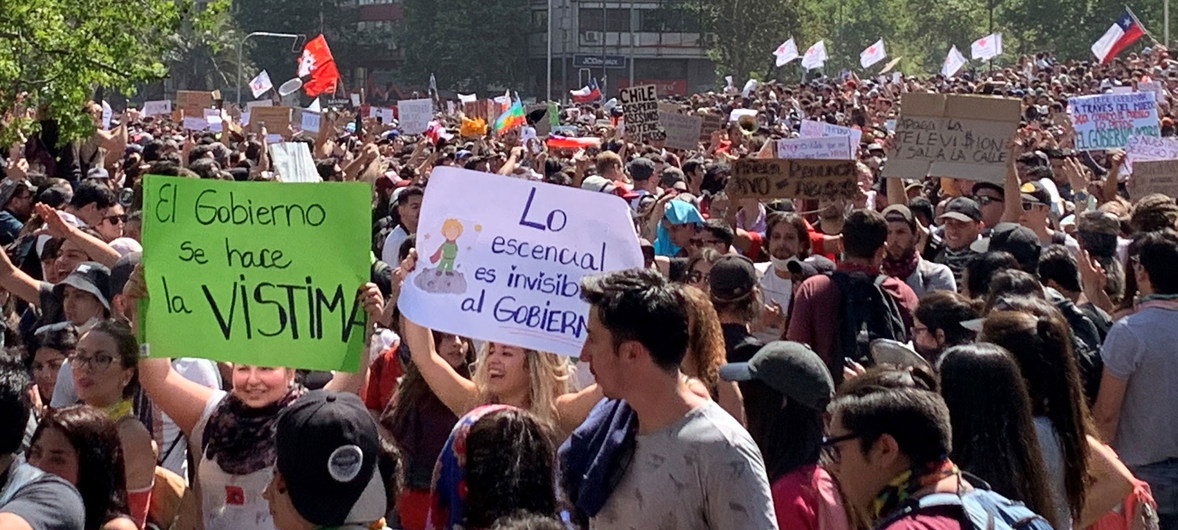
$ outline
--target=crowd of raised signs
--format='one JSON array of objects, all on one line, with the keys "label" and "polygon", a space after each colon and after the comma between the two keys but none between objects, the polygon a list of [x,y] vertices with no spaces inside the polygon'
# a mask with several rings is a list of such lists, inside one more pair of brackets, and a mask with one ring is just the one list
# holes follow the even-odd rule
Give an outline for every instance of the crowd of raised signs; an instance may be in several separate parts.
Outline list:
[{"label": "crowd of raised signs", "polygon": [[[364,109],[324,109],[315,133],[271,121],[241,125],[231,104],[207,123],[224,132],[186,130],[172,115],[123,111],[86,141],[61,142],[52,121],[42,120],[37,135],[6,147],[0,195],[0,280],[5,354],[0,362],[0,529],[202,528],[216,530],[335,528],[592,529],[910,529],[1011,528],[1178,529],[1178,208],[1166,159],[1177,158],[1171,91],[1178,93],[1178,63],[1157,45],[1101,64],[1056,60],[1049,52],[954,77],[816,77],[803,83],[770,81],[686,96],[659,97],[659,113],[706,117],[693,149],[670,149],[651,124],[627,134],[624,103],[613,100],[540,107],[515,125],[489,129],[490,116],[462,116],[465,104],[441,101],[425,135],[402,134],[396,121]],[[321,180],[372,183],[371,278],[357,293],[369,320],[365,357],[357,374],[212,362],[204,351],[173,359],[140,357],[138,302],[169,297],[143,280],[141,230],[145,174],[234,181],[282,181],[271,144],[305,142]],[[443,165],[619,196],[632,219],[646,267],[585,275],[577,287],[587,306],[580,359],[431,330],[404,317],[397,303],[402,281],[418,266],[415,235],[432,172]],[[900,103],[921,94],[1005,97],[1018,116],[989,116],[953,102],[922,120]],[[844,149],[854,161],[851,177],[831,163],[742,163]],[[790,186],[775,180],[804,166],[820,179],[852,178],[849,185]],[[449,235],[431,259],[452,267],[457,247]],[[728,185],[764,172],[775,185]],[[801,136],[829,140],[809,149],[787,141]],[[1070,97],[1114,96],[1069,109]],[[102,124],[102,106],[80,108]]]}]

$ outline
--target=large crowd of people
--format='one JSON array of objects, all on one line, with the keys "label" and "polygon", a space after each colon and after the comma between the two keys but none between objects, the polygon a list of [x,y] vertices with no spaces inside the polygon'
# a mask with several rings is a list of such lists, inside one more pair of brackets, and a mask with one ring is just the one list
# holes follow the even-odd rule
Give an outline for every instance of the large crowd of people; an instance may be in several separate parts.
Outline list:
[{"label": "large crowd of people", "polygon": [[[226,104],[219,133],[183,129],[183,122],[126,109],[102,129],[100,105],[86,105],[98,129],[89,140],[63,142],[53,121],[41,120],[38,134],[4,147],[0,192],[0,326],[0,529],[570,529],[1147,529],[1178,530],[1178,353],[1178,212],[1174,196],[1136,194],[1123,150],[1076,151],[1067,98],[1162,84],[1157,103],[1162,137],[1173,137],[1178,63],[1157,45],[1106,63],[1056,60],[1049,52],[1022,58],[1015,65],[951,77],[821,77],[662,99],[689,115],[739,116],[686,150],[631,139],[615,99],[548,107],[560,116],[529,115],[527,125],[496,132],[462,114],[463,105],[439,100],[429,132],[413,136],[361,109],[327,109],[317,133],[234,125],[240,110]],[[356,290],[369,319],[364,357],[358,374],[212,362],[199,350],[184,359],[140,358],[138,302],[150,297],[141,263],[142,182],[145,174],[238,181],[281,181],[267,150],[272,134],[307,144],[324,181],[366,181],[372,185],[371,279]],[[587,332],[579,358],[431,330],[401,315],[401,283],[418,265],[415,233],[433,169],[451,166],[611,195],[627,204],[646,266],[582,277],[579,294],[588,307]],[[884,178],[904,95],[925,92],[1016,98],[1022,119],[1010,135],[1003,181],[918,175]],[[855,197],[754,199],[728,196],[726,187],[737,159],[775,157],[774,141],[798,137],[803,119],[857,129]],[[548,145],[534,128],[555,124],[561,136],[588,139],[577,147]],[[39,119],[38,109],[14,108],[3,116]]]}]

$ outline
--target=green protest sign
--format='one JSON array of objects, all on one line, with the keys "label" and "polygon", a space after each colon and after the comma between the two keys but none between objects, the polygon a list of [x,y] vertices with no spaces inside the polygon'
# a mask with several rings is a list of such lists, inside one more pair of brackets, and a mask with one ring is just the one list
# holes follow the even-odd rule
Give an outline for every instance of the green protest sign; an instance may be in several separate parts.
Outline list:
[{"label": "green protest sign", "polygon": [[238,182],[154,176],[146,176],[143,188],[143,264],[150,299],[140,305],[141,337],[146,355],[153,357],[195,357],[250,364],[328,370],[357,371],[363,351],[366,313],[357,299],[357,289],[369,279],[370,257],[371,190],[367,183],[298,183]]}]

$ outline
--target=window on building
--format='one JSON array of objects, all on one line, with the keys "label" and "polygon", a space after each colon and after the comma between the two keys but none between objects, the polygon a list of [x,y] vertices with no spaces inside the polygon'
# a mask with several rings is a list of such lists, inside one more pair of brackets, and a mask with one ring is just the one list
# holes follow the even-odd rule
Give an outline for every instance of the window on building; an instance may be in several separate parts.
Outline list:
[{"label": "window on building", "polygon": [[546,10],[534,10],[531,17],[533,30],[540,31],[547,31],[548,18]]},{"label": "window on building", "polygon": [[668,7],[639,10],[639,31],[644,32],[697,33],[701,31],[701,25],[697,16],[682,8]]},{"label": "window on building", "polygon": [[608,8],[604,10],[597,8],[581,8],[578,14],[580,31],[631,32],[631,9],[612,9]]}]

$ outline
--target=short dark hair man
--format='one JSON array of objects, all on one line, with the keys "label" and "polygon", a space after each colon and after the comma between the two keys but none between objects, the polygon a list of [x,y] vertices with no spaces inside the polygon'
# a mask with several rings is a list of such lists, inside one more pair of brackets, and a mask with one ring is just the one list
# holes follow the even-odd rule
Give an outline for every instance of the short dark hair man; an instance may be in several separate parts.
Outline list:
[{"label": "short dark hair man", "polygon": [[76,188],[66,211],[79,219],[89,227],[97,227],[103,220],[106,210],[117,204],[118,199],[114,192],[108,186],[91,181],[86,181]]},{"label": "short dark hair man", "polygon": [[981,209],[973,199],[962,197],[957,197],[947,201],[943,213],[936,219],[942,226],[942,237],[944,246],[932,261],[948,266],[953,273],[956,284],[961,285],[961,276],[966,264],[977,252],[971,249],[970,245],[977,240],[985,226],[983,222]]},{"label": "short dark hair man", "polygon": [[25,181],[16,181],[4,178],[0,183],[0,236],[0,245],[7,245],[15,241],[23,227],[23,223],[29,220],[32,215],[34,188]]},{"label": "short dark hair man", "polygon": [[777,528],[767,476],[759,450],[745,429],[716,403],[692,393],[678,371],[688,345],[687,314],[682,296],[667,280],[652,270],[632,269],[581,279],[582,296],[591,305],[587,336],[581,352],[606,397],[625,400],[638,419],[632,461],[600,511],[591,519],[594,527],[603,528],[769,529]]},{"label": "short dark hair man", "polygon": [[31,410],[28,389],[30,383],[24,366],[12,359],[0,355],[0,500],[0,528],[7,530],[81,530],[84,526],[85,512],[81,497],[74,487],[60,478],[43,472],[25,462],[20,453]]},{"label": "short dark hair man", "polygon": [[395,258],[402,242],[417,231],[421,205],[424,197],[424,189],[417,186],[410,186],[400,190],[395,196],[396,211],[400,222],[389,234],[385,240],[382,249],[382,261],[391,264],[398,264],[401,262]]}]

